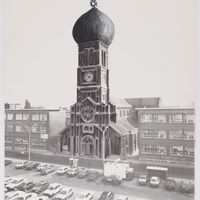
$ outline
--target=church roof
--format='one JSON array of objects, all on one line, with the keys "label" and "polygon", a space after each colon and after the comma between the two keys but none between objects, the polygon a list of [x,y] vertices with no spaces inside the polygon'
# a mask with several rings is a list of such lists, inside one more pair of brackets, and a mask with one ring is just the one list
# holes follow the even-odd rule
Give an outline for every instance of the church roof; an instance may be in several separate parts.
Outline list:
[{"label": "church roof", "polygon": [[79,44],[85,42],[93,41],[98,40],[102,42],[106,45],[109,46],[111,43],[113,39],[115,31],[114,25],[110,18],[108,17],[98,9],[94,7],[80,17],[76,22],[73,28],[73,37],[75,41]]},{"label": "church roof", "polygon": [[124,107],[122,108],[126,107],[131,108],[132,107],[131,104],[128,103],[125,99],[121,98],[115,98],[111,97],[111,103],[115,105],[117,106],[115,107]]}]

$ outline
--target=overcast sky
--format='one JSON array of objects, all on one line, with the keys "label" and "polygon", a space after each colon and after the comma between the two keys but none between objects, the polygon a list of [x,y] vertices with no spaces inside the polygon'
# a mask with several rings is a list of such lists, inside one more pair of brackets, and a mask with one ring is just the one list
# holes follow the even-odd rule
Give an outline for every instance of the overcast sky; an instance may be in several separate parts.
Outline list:
[{"label": "overcast sky", "polygon": [[[121,1],[111,0],[97,0],[99,9],[111,18],[115,25],[116,33],[113,42],[110,46],[109,51],[110,87],[110,93],[112,97],[130,98],[139,97],[161,97],[164,105],[168,106],[175,105],[186,106],[195,101],[195,87],[196,21],[195,22],[196,13],[195,0],[125,0]],[[24,99],[29,99],[33,106],[42,105],[48,108],[56,108],[60,106],[67,107],[76,102],[76,73],[78,62],[78,48],[72,36],[72,29],[75,22],[81,15],[90,9],[89,0],[4,0],[5,8],[5,91],[5,101],[12,103],[18,102],[24,104]]]}]

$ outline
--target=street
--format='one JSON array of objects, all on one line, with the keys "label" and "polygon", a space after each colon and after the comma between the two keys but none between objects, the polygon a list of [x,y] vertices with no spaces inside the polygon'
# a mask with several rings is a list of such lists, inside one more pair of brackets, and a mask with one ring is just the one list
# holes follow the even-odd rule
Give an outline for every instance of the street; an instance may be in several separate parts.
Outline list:
[{"label": "street", "polygon": [[[41,176],[40,173],[35,170],[27,171],[23,169],[15,169],[14,166],[18,160],[13,160],[13,163],[5,167],[5,176],[18,176],[26,178],[34,182],[35,183],[41,180],[45,180],[51,183],[59,183],[63,185],[63,187],[72,187],[74,192],[74,196],[70,199],[74,200],[80,192],[86,190],[93,191],[95,195],[94,196],[94,200],[98,199],[103,191],[110,191],[114,192],[117,197],[117,194],[124,194],[129,197],[129,200],[193,200],[195,196],[187,194],[182,194],[178,192],[174,192],[166,191],[163,184],[157,189],[151,188],[147,185],[148,186],[139,186],[136,181],[136,178],[132,181],[123,181],[122,185],[118,186],[106,185],[103,184],[100,179],[99,179],[94,182],[88,182],[84,179],[80,179],[76,177],[68,177],[67,175],[59,176],[54,172],[45,176]],[[54,168],[57,169],[62,165],[55,165]]]}]

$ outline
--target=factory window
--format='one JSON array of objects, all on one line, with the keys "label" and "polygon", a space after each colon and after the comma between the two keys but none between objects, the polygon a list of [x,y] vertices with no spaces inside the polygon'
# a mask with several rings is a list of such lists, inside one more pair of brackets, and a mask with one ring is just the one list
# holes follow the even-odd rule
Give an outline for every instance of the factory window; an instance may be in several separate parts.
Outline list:
[{"label": "factory window", "polygon": [[170,154],[176,156],[183,156],[183,146],[174,146],[170,148]]},{"label": "factory window", "polygon": [[16,132],[22,132],[22,127],[18,125],[15,127]]},{"label": "factory window", "polygon": [[13,131],[13,125],[7,125],[6,127],[6,131],[11,132]]},{"label": "factory window", "polygon": [[34,133],[39,133],[39,127],[35,126],[32,126],[31,128],[31,132]]},{"label": "factory window", "polygon": [[185,146],[184,155],[189,156],[195,157],[194,156],[194,148],[190,148],[186,147]]},{"label": "factory window", "polygon": [[156,123],[166,123],[166,115],[153,115],[153,122]]},{"label": "factory window", "polygon": [[195,115],[193,114],[185,114],[187,115],[183,115],[183,122],[186,123],[194,123],[195,121]]},{"label": "factory window", "polygon": [[28,120],[29,118],[29,114],[23,114],[23,120]]},{"label": "factory window", "polygon": [[166,131],[162,130],[142,130],[142,138],[156,138],[165,139],[166,137]]},{"label": "factory window", "polygon": [[184,139],[187,140],[194,140],[194,135],[196,134],[192,131],[185,131],[184,134]]},{"label": "factory window", "polygon": [[40,114],[40,121],[47,121],[47,114]]},{"label": "factory window", "polygon": [[35,121],[39,121],[39,114],[33,114],[32,116],[32,120]]},{"label": "factory window", "polygon": [[7,114],[7,120],[13,120],[13,114],[9,113],[11,114]]},{"label": "factory window", "polygon": [[12,137],[5,137],[5,143],[10,143],[8,144],[12,143]]},{"label": "factory window", "polygon": [[22,114],[16,114],[16,120],[22,120]]},{"label": "factory window", "polygon": [[153,122],[153,116],[150,114],[145,114],[147,115],[142,115],[141,118],[141,122],[144,123],[149,123]]},{"label": "factory window", "polygon": [[40,133],[46,133],[47,132],[47,128],[45,127],[40,127]]},{"label": "factory window", "polygon": [[32,139],[32,143],[31,141],[32,145],[39,145],[39,140],[37,139]]},{"label": "factory window", "polygon": [[170,131],[170,139],[183,139],[183,131],[181,130],[177,130],[173,131]]},{"label": "factory window", "polygon": [[172,123],[179,123],[183,122],[183,115],[181,114],[176,114],[172,115],[169,115],[169,122]]},{"label": "factory window", "polygon": [[166,147],[162,146],[143,146],[142,149],[141,153],[144,154],[155,154],[162,155],[166,155]]}]

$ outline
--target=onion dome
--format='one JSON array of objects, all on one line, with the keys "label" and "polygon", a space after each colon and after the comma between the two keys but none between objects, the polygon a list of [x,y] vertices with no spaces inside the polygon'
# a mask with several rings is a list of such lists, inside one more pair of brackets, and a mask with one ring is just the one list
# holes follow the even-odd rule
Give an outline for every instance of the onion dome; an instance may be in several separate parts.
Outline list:
[{"label": "onion dome", "polygon": [[102,42],[108,46],[110,45],[113,39],[115,31],[114,25],[110,18],[108,17],[100,11],[95,7],[94,7],[80,17],[76,22],[73,28],[73,37],[75,41],[79,44],[85,42],[93,41],[98,40]]}]

